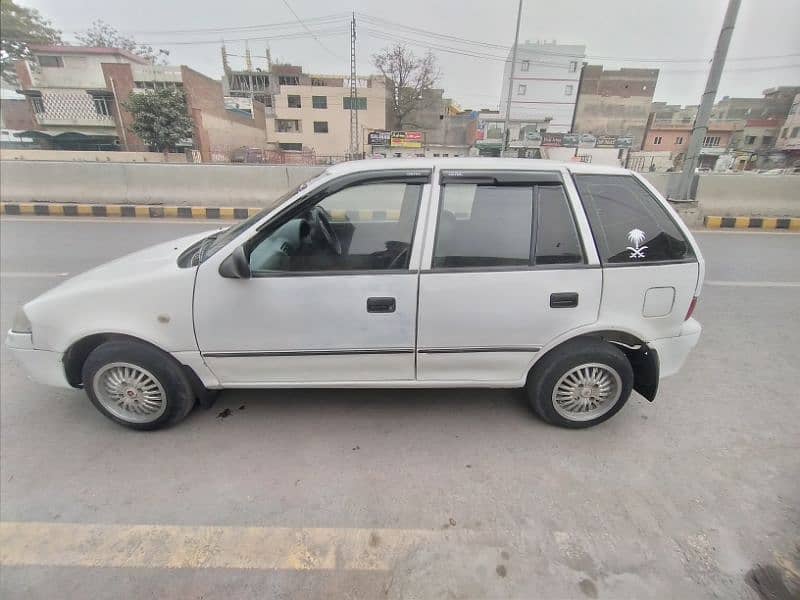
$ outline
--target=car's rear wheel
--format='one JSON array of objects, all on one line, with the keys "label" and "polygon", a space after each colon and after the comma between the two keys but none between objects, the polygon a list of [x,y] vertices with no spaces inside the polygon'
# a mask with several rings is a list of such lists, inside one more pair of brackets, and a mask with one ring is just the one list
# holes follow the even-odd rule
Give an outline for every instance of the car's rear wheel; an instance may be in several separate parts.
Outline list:
[{"label": "car's rear wheel", "polygon": [[171,356],[149,345],[133,341],[110,341],[100,345],[89,354],[82,368],[82,381],[89,397],[98,410],[113,421],[134,429],[146,430],[157,429],[174,424],[186,417],[195,403],[195,396],[187,377]]},{"label": "car's rear wheel", "polygon": [[570,428],[583,428],[593,426],[610,418],[624,406],[630,395],[633,383],[633,373],[631,365],[624,353],[613,344],[590,338],[581,338],[567,343],[549,353],[536,363],[530,373],[526,387],[532,407],[541,418],[552,424]]}]

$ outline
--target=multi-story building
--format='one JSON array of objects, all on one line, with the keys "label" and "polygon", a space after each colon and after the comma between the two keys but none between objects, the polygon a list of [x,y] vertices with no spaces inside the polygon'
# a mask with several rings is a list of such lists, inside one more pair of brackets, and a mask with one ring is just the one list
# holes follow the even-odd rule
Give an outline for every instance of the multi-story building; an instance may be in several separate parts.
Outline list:
[{"label": "multi-story building", "polygon": [[786,118],[795,101],[796,95],[800,93],[800,86],[779,86],[777,87],[769,88],[763,91],[764,108],[760,117],[763,118],[775,118],[782,120]]},{"label": "multi-story building", "polygon": [[[536,43],[526,42],[517,46],[517,55],[513,81],[511,87],[511,102],[510,121],[525,122],[538,129],[545,128],[549,132],[569,132],[572,126],[580,78],[580,73],[586,54],[584,45],[568,45],[536,41]],[[511,75],[512,48],[505,65],[501,97],[501,110],[505,109],[508,96],[509,82]]]},{"label": "multi-story building", "polygon": [[[642,152],[670,152],[674,164],[678,165],[682,163],[688,148],[692,132],[692,124],[650,120],[642,146]],[[730,148],[732,139],[736,133],[743,130],[745,122],[740,120],[728,120],[726,121],[710,121],[707,133],[702,143],[699,164],[699,168],[713,168],[719,156],[725,153]]]},{"label": "multi-story building", "polygon": [[640,148],[643,138],[659,73],[659,69],[646,69],[624,68],[617,70],[606,70],[600,65],[586,65],[582,68],[572,131],[597,135],[601,134],[631,136],[633,148]]},{"label": "multi-story building", "polygon": [[[223,64],[225,71],[223,86],[229,107],[245,100],[243,110],[248,111],[249,98],[261,102],[265,108],[267,139],[269,145],[277,149],[288,151],[311,151],[318,156],[344,156],[350,153],[350,77],[342,75],[318,75],[303,73],[302,67],[286,64],[271,64],[262,69],[235,70],[230,68],[223,49]],[[369,130],[385,130],[386,87],[382,76],[369,76],[358,78],[356,106],[359,129],[359,149],[363,152]]]},{"label": "multi-story building", "polygon": [[698,105],[671,105],[664,102],[653,102],[651,106],[651,117],[653,120],[661,123],[668,122],[676,124],[692,124],[697,114]]},{"label": "multi-story building", "polygon": [[141,57],[120,49],[71,46],[32,46],[30,59],[16,62],[16,73],[21,86],[20,92],[26,96],[36,123],[30,134],[36,138],[40,146],[57,149],[100,150],[147,150],[146,145],[130,130],[134,117],[125,109],[125,102],[131,94],[150,89],[170,87],[182,89],[186,97],[187,111],[193,122],[193,138],[184,140],[183,147],[198,149],[203,160],[225,160],[230,151],[240,146],[263,145],[266,131],[263,110],[247,116],[226,110],[220,83],[185,66],[155,66]]},{"label": "multi-story building", "polygon": [[764,98],[744,98],[724,96],[712,107],[711,118],[718,120],[744,120],[761,118],[764,107]]},{"label": "multi-story building", "polygon": [[775,149],[779,151],[784,155],[785,161],[787,166],[792,166],[800,162],[800,92],[795,96],[788,112],[786,119],[780,128],[776,142]]}]

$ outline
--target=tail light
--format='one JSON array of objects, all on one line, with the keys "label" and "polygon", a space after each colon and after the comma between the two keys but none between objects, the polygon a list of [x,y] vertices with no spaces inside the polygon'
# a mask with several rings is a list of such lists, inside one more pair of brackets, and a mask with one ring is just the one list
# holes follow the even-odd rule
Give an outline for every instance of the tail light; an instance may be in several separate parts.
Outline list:
[{"label": "tail light", "polygon": [[684,320],[688,320],[692,315],[696,307],[698,297],[696,296],[692,298],[692,299]]}]

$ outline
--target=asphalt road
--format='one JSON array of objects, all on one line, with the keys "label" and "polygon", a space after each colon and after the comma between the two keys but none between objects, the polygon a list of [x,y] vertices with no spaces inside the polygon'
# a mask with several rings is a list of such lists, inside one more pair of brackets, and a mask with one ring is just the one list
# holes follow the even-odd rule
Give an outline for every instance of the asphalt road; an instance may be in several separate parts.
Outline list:
[{"label": "asphalt road", "polygon": [[[664,382],[655,404],[635,396],[614,419],[587,431],[560,430],[537,421],[518,392],[498,390],[228,391],[210,411],[197,410],[175,429],[146,434],[127,431],[100,416],[80,391],[61,391],[30,383],[1,350],[0,364],[0,594],[4,598],[726,598],[760,598],[748,582],[753,576],[767,586],[770,573],[789,581],[800,569],[800,374],[796,344],[800,334],[800,234],[703,232],[698,235],[708,262],[707,284],[696,313],[705,331],[685,370]],[[16,307],[71,274],[143,246],[209,227],[208,223],[66,221],[37,218],[0,221],[0,329],[8,329]]]}]

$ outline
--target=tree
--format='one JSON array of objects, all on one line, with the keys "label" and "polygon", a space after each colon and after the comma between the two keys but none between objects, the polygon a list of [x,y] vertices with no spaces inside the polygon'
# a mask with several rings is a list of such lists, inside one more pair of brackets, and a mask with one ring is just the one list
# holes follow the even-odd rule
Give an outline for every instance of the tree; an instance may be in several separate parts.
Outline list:
[{"label": "tree", "polygon": [[17,83],[13,65],[15,61],[25,59],[31,55],[27,44],[48,44],[61,43],[60,32],[52,27],[50,22],[41,16],[37,10],[19,6],[12,0],[0,0],[0,75],[4,81],[12,85]]},{"label": "tree", "polygon": [[391,107],[395,120],[395,125],[398,129],[402,129],[407,116],[418,107],[423,96],[436,83],[440,76],[440,72],[434,56],[429,52],[422,57],[417,57],[412,51],[398,43],[393,46],[373,55],[373,63],[386,79],[387,85],[391,100]]},{"label": "tree", "polygon": [[181,90],[167,88],[134,93],[129,96],[128,100],[122,103],[123,107],[131,113],[134,120],[130,129],[147,144],[157,150],[166,153],[175,148],[178,142],[187,138],[191,138],[193,131],[192,121],[187,112],[186,98]]},{"label": "tree", "polygon": [[148,60],[154,64],[158,62],[166,63],[166,58],[169,54],[168,50],[160,49],[156,52],[152,46],[137,43],[134,39],[123,35],[115,28],[101,20],[95,20],[89,29],[82,33],[76,34],[76,38],[83,46],[117,48],[125,50],[138,55]]}]

